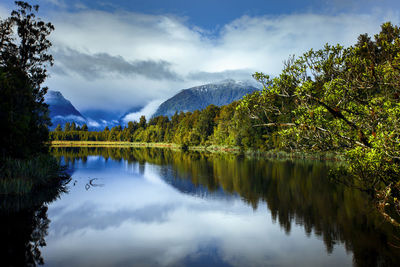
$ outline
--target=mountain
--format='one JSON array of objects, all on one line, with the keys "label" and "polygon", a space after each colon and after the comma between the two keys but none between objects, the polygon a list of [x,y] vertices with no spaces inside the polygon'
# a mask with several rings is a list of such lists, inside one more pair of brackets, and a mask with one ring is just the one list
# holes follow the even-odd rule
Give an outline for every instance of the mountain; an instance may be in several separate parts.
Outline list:
[{"label": "mountain", "polygon": [[178,112],[182,111],[185,112],[197,110],[201,110],[212,104],[219,106],[226,105],[240,99],[245,95],[261,89],[258,84],[248,81],[237,81],[229,79],[221,82],[203,85],[182,90],[176,95],[162,103],[154,114],[154,117],[162,115],[171,117],[176,111]]},{"label": "mountain", "polygon": [[90,110],[86,110],[81,113],[87,118],[88,122],[89,129],[94,130],[102,130],[107,126],[110,128],[121,124],[119,119],[121,115],[121,112],[96,109],[92,109]]},{"label": "mountain", "polygon": [[120,112],[108,111],[98,109],[94,110],[87,110],[83,112],[78,111],[69,100],[65,99],[61,92],[57,91],[53,91],[49,90],[45,96],[45,103],[49,104],[50,116],[53,125],[50,128],[50,130],[54,130],[59,123],[63,128],[66,122],[72,123],[73,122],[80,126],[87,123],[89,130],[103,130],[107,126],[110,128],[121,124],[120,120],[121,114]]},{"label": "mountain", "polygon": [[87,119],[71,104],[71,102],[64,98],[60,91],[53,91],[49,90],[45,96],[45,103],[49,104],[50,116],[53,125],[49,128],[54,129],[59,123],[62,127],[67,122],[74,122],[79,125],[84,125],[82,124],[87,123]]}]

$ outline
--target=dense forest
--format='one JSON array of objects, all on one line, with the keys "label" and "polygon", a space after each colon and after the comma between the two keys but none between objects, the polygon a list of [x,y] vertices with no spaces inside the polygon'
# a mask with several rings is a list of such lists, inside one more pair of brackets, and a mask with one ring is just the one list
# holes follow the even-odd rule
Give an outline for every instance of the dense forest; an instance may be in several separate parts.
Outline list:
[{"label": "dense forest", "polygon": [[384,23],[381,27],[381,31],[372,38],[366,34],[360,35],[355,45],[346,48],[340,45],[328,45],[317,51],[311,50],[297,58],[293,56],[287,60],[281,74],[273,79],[262,73],[254,73],[254,78],[264,85],[264,89],[245,96],[242,100],[220,107],[212,105],[200,111],[175,114],[171,117],[158,116],[147,121],[143,116],[139,122],[129,122],[127,127],[118,126],[99,132],[88,132],[86,124],[80,128],[73,124],[66,124],[63,131],[59,125],[50,135],[50,140],[122,141],[145,142],[163,142],[180,144],[184,147],[199,145],[213,145],[238,146],[244,149],[324,152],[333,151],[342,153],[346,160],[347,165],[332,172],[332,176],[348,185],[355,187],[373,196],[381,213],[390,223],[399,226],[400,204],[400,28],[389,23]]},{"label": "dense forest", "polygon": [[66,123],[63,128],[59,124],[54,131],[50,133],[50,140],[89,141],[119,141],[142,142],[159,142],[180,144],[185,146],[209,145],[213,144],[231,146],[238,146],[247,149],[268,149],[272,148],[266,140],[267,136],[267,129],[259,127],[252,127],[251,120],[243,110],[238,109],[238,102],[234,102],[228,105],[220,107],[212,105],[200,111],[175,113],[170,119],[166,116],[160,116],[151,118],[148,122],[143,115],[138,122],[129,122],[127,127],[116,126],[109,129],[107,126],[102,132],[96,132],[88,131],[88,127],[84,124],[81,128],[74,123]]}]

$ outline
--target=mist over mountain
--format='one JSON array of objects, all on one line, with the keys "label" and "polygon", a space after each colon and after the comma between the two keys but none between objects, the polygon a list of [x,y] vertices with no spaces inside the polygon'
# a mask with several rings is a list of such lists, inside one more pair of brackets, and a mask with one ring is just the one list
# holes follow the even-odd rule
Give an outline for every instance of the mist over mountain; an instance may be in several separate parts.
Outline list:
[{"label": "mist over mountain", "polygon": [[81,112],[85,117],[90,118],[93,120],[98,121],[118,121],[118,119],[121,115],[123,113],[116,111],[111,111],[99,109],[92,109],[88,110],[85,110]]},{"label": "mist over mountain", "polygon": [[126,118],[128,115],[133,113],[134,114],[138,113],[144,108],[142,107],[132,107],[121,116],[119,117],[119,121],[124,122],[128,121],[126,119]]},{"label": "mist over mountain", "polygon": [[176,112],[185,112],[197,110],[201,110],[212,104],[219,106],[226,105],[240,99],[245,95],[261,89],[260,85],[255,82],[249,81],[237,81],[230,79],[219,82],[203,85],[181,90],[179,93],[162,103],[153,115],[154,117],[162,115],[171,117]]},{"label": "mist over mountain", "polygon": [[49,105],[50,115],[51,117],[60,116],[67,116],[71,115],[78,116],[82,117],[84,120],[84,118],[80,112],[75,108],[69,100],[65,99],[61,92],[57,91],[53,91],[49,90],[45,96],[45,102]]},{"label": "mist over mountain", "polygon": [[79,125],[84,125],[82,124],[87,123],[87,119],[75,108],[69,100],[65,99],[61,92],[57,91],[53,91],[49,90],[45,96],[45,103],[49,104],[50,115],[51,121],[53,125],[49,128],[52,130],[59,124],[63,127],[66,122],[74,122]]},{"label": "mist over mountain", "polygon": [[90,130],[102,130],[105,126],[111,127],[120,124],[118,119],[120,115],[119,113],[115,113],[102,110],[88,110],[84,112],[78,111],[71,102],[64,97],[61,92],[49,90],[45,96],[45,101],[49,106],[50,114],[50,118],[53,125],[50,128],[50,130],[54,130],[59,123],[63,128],[66,122],[72,123],[73,122],[77,125],[81,126],[86,123]]},{"label": "mist over mountain", "polygon": [[259,84],[249,81],[237,81],[230,79],[219,82],[207,84],[182,90],[178,93],[166,101],[162,103],[156,101],[150,105],[143,107],[134,107],[123,113],[109,111],[98,109],[87,110],[83,112],[78,111],[69,100],[65,99],[61,92],[49,90],[45,97],[45,101],[49,106],[51,120],[53,124],[50,128],[52,130],[59,124],[63,127],[66,122],[72,123],[73,122],[80,126],[86,123],[90,130],[102,130],[107,126],[110,128],[117,125],[124,125],[129,121],[138,120],[143,112],[148,118],[156,110],[153,116],[157,116],[162,115],[171,117],[176,112],[185,112],[204,109],[211,104],[219,106],[226,105],[232,102],[240,99],[245,95],[261,89]]}]

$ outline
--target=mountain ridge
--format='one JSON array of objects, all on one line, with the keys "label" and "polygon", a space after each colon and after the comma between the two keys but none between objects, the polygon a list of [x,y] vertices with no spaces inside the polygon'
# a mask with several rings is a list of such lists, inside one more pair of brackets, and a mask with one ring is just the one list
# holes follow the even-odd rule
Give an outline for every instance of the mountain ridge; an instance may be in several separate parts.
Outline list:
[{"label": "mountain ridge", "polygon": [[174,115],[177,112],[192,112],[195,110],[201,110],[212,104],[219,106],[226,105],[240,99],[245,95],[261,89],[258,84],[247,81],[237,81],[230,79],[219,82],[206,84],[181,90],[176,94],[162,103],[153,115],[155,117],[162,115],[170,117]]},{"label": "mountain ridge", "polygon": [[50,116],[52,124],[49,130],[53,130],[59,123],[62,127],[67,122],[71,123],[74,122],[81,125],[87,122],[87,119],[74,107],[72,103],[63,96],[61,92],[57,91],[49,90],[45,96],[45,103],[49,105]]}]

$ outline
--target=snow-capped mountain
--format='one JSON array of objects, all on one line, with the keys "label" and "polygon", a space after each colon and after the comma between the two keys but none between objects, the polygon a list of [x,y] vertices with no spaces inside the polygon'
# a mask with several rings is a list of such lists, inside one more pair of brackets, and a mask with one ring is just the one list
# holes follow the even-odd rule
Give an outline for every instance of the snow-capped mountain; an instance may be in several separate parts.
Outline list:
[{"label": "snow-capped mountain", "polygon": [[182,111],[184,112],[205,109],[208,105],[213,104],[219,106],[226,105],[240,99],[245,95],[261,89],[259,85],[255,82],[249,81],[237,81],[230,79],[219,82],[203,85],[182,90],[174,96],[161,104],[153,116],[157,116],[162,115],[171,117],[176,111],[178,112]]}]

